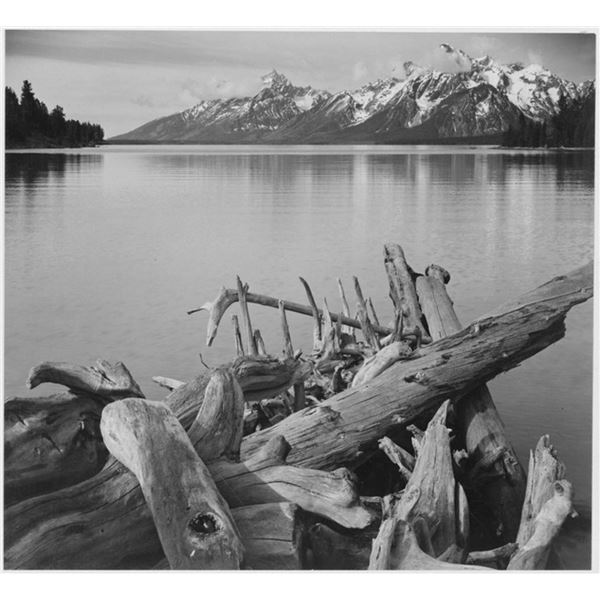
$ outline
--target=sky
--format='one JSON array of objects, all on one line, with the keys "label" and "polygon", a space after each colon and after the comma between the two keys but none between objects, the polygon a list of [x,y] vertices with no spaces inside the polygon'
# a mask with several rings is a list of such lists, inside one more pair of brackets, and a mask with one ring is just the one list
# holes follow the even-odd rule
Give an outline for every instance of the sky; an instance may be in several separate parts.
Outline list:
[{"label": "sky", "polygon": [[489,55],[503,64],[516,61],[541,64],[560,76],[578,83],[587,79],[595,79],[595,34],[550,33],[354,31],[308,31],[64,30],[7,30],[5,38],[5,83],[19,93],[24,78],[29,80],[37,97],[51,109],[59,103],[68,117],[102,124],[107,137],[126,132],[150,120],[181,111],[205,99],[255,94],[261,87],[261,77],[274,68],[297,85],[308,85],[333,92],[355,88],[379,78],[404,75],[403,63],[410,60],[420,65],[450,71],[460,68],[439,45],[446,42],[474,57]]}]

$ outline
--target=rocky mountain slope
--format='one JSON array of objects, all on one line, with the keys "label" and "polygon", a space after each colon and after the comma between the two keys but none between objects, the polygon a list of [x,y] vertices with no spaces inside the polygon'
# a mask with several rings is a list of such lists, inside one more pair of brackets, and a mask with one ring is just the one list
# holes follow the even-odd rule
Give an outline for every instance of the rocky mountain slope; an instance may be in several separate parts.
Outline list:
[{"label": "rocky mountain slope", "polygon": [[460,66],[459,72],[449,73],[428,69],[410,62],[404,63],[405,77],[381,79],[354,90],[335,93],[294,85],[283,75],[274,71],[263,77],[263,87],[255,96],[204,101],[185,111],[149,122],[134,130],[110,139],[115,142],[179,143],[380,143],[467,141],[500,141],[503,133],[519,127],[524,120],[541,123],[551,120],[567,107],[584,106],[595,90],[595,82],[587,81],[578,85],[561,78],[542,66],[517,63],[501,65],[488,56],[474,59],[447,44],[442,44],[442,49],[453,57]]}]

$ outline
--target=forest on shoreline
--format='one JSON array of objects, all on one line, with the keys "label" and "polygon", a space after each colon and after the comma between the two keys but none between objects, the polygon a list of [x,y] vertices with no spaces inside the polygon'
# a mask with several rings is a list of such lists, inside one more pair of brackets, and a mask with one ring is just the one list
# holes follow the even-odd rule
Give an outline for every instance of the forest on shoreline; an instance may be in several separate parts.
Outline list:
[{"label": "forest on shoreline", "polygon": [[25,79],[22,86],[20,98],[11,87],[5,87],[5,149],[60,147],[83,147],[94,146],[102,142],[104,138],[103,128],[99,125],[67,118],[62,107],[58,105],[49,112],[45,103],[35,97],[31,83]]}]

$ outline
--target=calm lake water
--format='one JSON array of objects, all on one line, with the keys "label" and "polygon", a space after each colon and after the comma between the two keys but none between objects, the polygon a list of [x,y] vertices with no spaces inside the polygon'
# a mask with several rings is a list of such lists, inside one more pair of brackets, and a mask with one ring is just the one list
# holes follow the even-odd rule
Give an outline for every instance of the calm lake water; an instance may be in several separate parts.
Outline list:
[{"label": "calm lake water", "polygon": [[[215,296],[222,285],[234,288],[236,273],[250,284],[250,290],[304,303],[299,274],[308,280],[318,300],[327,297],[331,311],[339,309],[336,278],[341,277],[349,294],[353,275],[357,275],[383,322],[393,317],[382,258],[383,243],[400,242],[412,267],[421,271],[432,262],[445,266],[453,276],[448,288],[463,324],[515,296],[593,258],[594,193],[592,152],[523,152],[459,147],[183,147],[110,147],[89,150],[10,153],[6,157],[5,247],[5,397],[52,393],[54,385],[29,392],[23,387],[30,367],[44,360],[89,363],[99,357],[125,362],[149,398],[161,399],[165,392],[150,381],[153,374],[187,380],[203,368],[199,355],[212,367],[228,360],[235,354],[229,309],[213,347],[205,348],[206,313],[185,314]],[[592,301],[569,312],[566,338],[491,383],[491,391],[522,463],[527,466],[528,453],[542,434],[549,433],[575,487],[578,519],[569,520],[558,546],[565,568],[589,568],[592,458]],[[260,328],[271,353],[281,351],[277,314],[271,308],[251,307],[254,326]],[[295,346],[311,350],[311,322],[306,317],[289,315]]]}]

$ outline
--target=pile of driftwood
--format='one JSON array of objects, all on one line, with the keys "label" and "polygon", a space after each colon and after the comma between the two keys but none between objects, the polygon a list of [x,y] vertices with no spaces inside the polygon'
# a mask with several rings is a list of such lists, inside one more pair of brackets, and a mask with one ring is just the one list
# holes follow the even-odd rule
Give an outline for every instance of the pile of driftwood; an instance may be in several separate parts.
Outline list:
[{"label": "pile of driftwood", "polygon": [[[547,435],[541,438],[531,455],[526,476],[508,438],[485,382],[563,337],[566,311],[592,296],[593,264],[554,279],[465,327],[459,323],[446,289],[450,276],[443,268],[431,264],[422,275],[410,269],[399,245],[385,245],[385,264],[396,318],[389,326],[381,324],[355,277],[356,317],[352,316],[340,281],[341,312],[335,315],[326,304],[319,308],[306,281],[307,306],[249,292],[241,281],[198,310],[208,311],[208,344],[212,344],[225,311],[238,302],[242,321],[232,317],[237,356],[231,363],[205,372],[186,383],[158,376],[154,380],[171,391],[162,402],[147,400],[125,365],[99,361],[91,367],[46,362],[32,369],[27,382],[31,389],[46,382],[64,385],[68,391],[40,398],[14,398],[5,403],[5,569],[104,569],[133,568],[212,569],[545,569],[553,539],[572,510],[572,489]],[[249,303],[278,308],[284,340],[283,357],[268,356],[260,332],[252,328]],[[286,316],[290,310],[313,317],[315,346],[309,355],[294,351]]]}]

